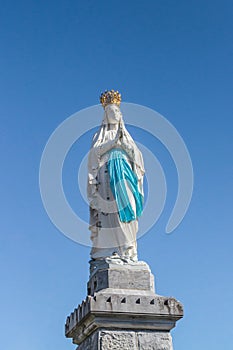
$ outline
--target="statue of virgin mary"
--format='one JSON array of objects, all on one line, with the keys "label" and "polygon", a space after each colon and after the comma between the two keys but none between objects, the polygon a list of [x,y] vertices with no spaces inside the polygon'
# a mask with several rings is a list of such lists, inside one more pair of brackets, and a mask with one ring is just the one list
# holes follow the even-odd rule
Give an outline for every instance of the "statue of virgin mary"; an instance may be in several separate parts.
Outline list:
[{"label": "statue of virgin mary", "polygon": [[90,206],[90,227],[92,244],[91,255],[92,261],[111,259],[119,260],[128,263],[137,261],[137,244],[136,237],[138,229],[138,219],[141,215],[143,210],[143,185],[144,167],[142,155],[128,131],[126,130],[120,108],[121,96],[118,91],[110,90],[101,94],[100,99],[104,109],[104,116],[98,132],[94,135],[88,159],[88,198]]}]

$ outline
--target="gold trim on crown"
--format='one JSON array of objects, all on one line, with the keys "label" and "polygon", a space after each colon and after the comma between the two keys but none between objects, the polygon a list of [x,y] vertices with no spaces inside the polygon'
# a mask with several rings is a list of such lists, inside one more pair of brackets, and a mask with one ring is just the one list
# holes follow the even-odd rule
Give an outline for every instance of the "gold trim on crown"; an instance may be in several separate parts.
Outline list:
[{"label": "gold trim on crown", "polygon": [[115,104],[119,106],[121,102],[121,94],[117,91],[111,90],[107,90],[103,93],[101,93],[100,100],[100,101],[104,108],[105,107],[109,104]]}]

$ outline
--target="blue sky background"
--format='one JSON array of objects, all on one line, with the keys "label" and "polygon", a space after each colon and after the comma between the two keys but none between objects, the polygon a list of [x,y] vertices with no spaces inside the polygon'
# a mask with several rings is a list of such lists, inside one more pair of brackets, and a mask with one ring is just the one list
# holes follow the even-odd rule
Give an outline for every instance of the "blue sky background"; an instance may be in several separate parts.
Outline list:
[{"label": "blue sky background", "polygon": [[[180,132],[189,150],[194,167],[195,185],[192,202],[186,217],[173,234],[166,236],[164,229],[174,203],[177,187],[176,171],[167,151],[159,142],[151,139],[151,147],[163,166],[168,181],[168,197],[164,212],[155,227],[138,242],[140,259],[147,261],[156,277],[156,289],[159,294],[174,296],[184,304],[185,316],[173,332],[174,348],[178,350],[211,349],[232,349],[232,327],[233,315],[231,303],[233,287],[232,258],[233,237],[232,232],[232,156],[233,20],[233,4],[231,0],[149,1],[25,1],[3,1],[0,13],[0,97],[2,170],[1,175],[1,217],[0,260],[1,285],[0,292],[1,314],[1,349],[67,350],[76,348],[64,335],[65,318],[85,296],[88,276],[89,248],[76,244],[60,234],[50,221],[41,202],[38,182],[39,164],[43,149],[51,133],[66,118],[80,109],[97,104],[100,92],[108,88],[120,89],[125,101],[137,103],[154,109],[166,117]],[[74,203],[72,194],[78,162],[77,153],[67,159],[65,184],[68,198]],[[150,142],[144,133],[136,135],[139,142]],[[79,149],[87,149],[90,141],[88,135]],[[87,208],[76,203],[77,209],[87,213]]]}]

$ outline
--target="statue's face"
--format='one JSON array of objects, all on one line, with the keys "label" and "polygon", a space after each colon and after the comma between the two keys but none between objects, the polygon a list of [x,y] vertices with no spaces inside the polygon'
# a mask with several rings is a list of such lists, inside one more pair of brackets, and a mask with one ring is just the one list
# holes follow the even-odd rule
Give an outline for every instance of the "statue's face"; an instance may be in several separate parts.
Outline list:
[{"label": "statue's face", "polygon": [[110,104],[106,106],[105,109],[107,115],[107,119],[109,124],[115,124],[119,123],[122,117],[122,115],[118,106],[114,104]]}]

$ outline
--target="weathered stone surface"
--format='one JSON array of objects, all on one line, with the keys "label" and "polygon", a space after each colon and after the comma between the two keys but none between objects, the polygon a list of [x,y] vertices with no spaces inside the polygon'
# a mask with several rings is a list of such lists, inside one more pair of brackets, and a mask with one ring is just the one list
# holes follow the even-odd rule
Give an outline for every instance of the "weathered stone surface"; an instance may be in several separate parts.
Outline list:
[{"label": "weathered stone surface", "polygon": [[139,290],[154,291],[154,278],[147,264],[123,265],[112,264],[110,268],[106,268],[106,262],[98,268],[91,276],[87,286],[88,295],[94,295],[94,293],[107,288],[122,289],[132,289]]},{"label": "weathered stone surface", "polygon": [[77,350],[173,350],[172,342],[172,338],[169,332],[151,332],[145,331],[123,330],[99,329],[94,332],[86,339],[82,343]]},{"label": "weathered stone surface", "polygon": [[78,350],[98,350],[99,348],[99,332],[93,332],[89,337],[85,339],[81,345],[79,345]]},{"label": "weathered stone surface", "polygon": [[127,331],[129,332],[121,331],[105,331],[100,333],[100,349],[103,350],[120,350],[124,349],[125,350],[129,350],[136,349],[136,341],[135,332]]},{"label": "weathered stone surface", "polygon": [[138,349],[141,350],[171,350],[173,349],[172,340],[170,333],[166,332],[140,332],[137,334],[138,344]]}]

